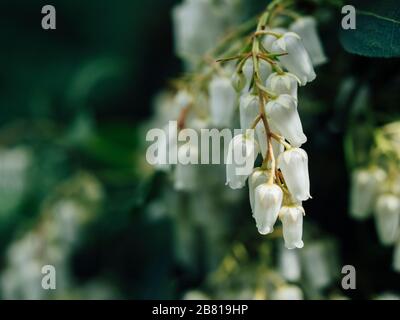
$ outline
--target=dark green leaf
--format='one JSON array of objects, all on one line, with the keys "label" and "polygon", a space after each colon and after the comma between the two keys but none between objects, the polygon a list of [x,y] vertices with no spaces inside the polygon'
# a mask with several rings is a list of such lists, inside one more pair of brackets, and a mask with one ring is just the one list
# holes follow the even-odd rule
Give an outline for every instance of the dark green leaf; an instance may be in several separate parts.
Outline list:
[{"label": "dark green leaf", "polygon": [[356,54],[371,57],[383,57],[388,58],[400,56],[400,6],[398,0],[386,0],[382,1],[375,1],[371,6],[356,5],[356,29],[342,30],[340,36],[341,42],[346,51]]}]

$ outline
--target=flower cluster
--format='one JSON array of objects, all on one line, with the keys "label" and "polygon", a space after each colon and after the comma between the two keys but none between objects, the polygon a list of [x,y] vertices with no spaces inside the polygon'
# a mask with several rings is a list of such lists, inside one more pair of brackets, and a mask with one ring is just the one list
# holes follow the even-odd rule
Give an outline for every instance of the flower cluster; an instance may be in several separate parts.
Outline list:
[{"label": "flower cluster", "polygon": [[[310,17],[300,18],[289,26],[289,30],[282,28],[270,28],[270,17],[274,9],[273,3],[260,19],[257,28],[252,38],[251,49],[235,57],[239,60],[232,82],[240,95],[239,111],[240,115],[240,125],[243,133],[234,137],[229,146],[226,172],[228,185],[233,189],[242,188],[248,179],[250,204],[259,233],[266,234],[273,232],[275,223],[279,217],[283,225],[283,234],[286,247],[290,249],[303,247],[302,230],[304,211],[301,203],[310,198],[310,189],[307,154],[301,147],[307,140],[303,130],[298,111],[298,99],[297,95],[298,85],[303,86],[316,78],[312,60],[317,64],[322,63],[326,59],[317,36],[314,19]],[[244,154],[246,164],[254,164],[259,152],[263,160],[260,167],[246,166],[245,170],[238,161],[231,161],[237,152]],[[310,47],[310,54],[305,46],[306,42]],[[296,33],[292,29],[302,34],[304,40]],[[253,128],[256,134],[251,134]]]},{"label": "flower cluster", "polygon": [[[0,287],[4,299],[38,299],[61,298],[66,297],[73,287],[69,265],[70,254],[79,240],[83,226],[91,220],[99,210],[103,197],[103,190],[99,181],[93,176],[87,173],[82,172],[60,184],[57,189],[46,197],[43,203],[38,224],[11,243],[7,251],[5,262],[5,268],[0,278]],[[56,270],[57,290],[45,290],[42,286],[43,266],[52,265]]]},{"label": "flower cluster", "polygon": [[[251,209],[259,232],[264,235],[272,232],[278,216],[282,222],[286,248],[303,248],[302,231],[304,211],[302,202],[310,198],[310,189],[307,152],[300,147],[307,141],[298,112],[298,87],[303,86],[315,79],[314,66],[324,63],[326,59],[317,34],[315,19],[311,17],[300,17],[290,9],[290,2],[274,0],[258,20],[255,32],[253,24],[248,22],[226,37],[213,49],[207,51],[196,72],[191,72],[175,82],[176,92],[164,94],[162,100],[157,103],[157,112],[163,121],[176,120],[178,125],[175,131],[164,127],[165,137],[162,142],[167,146],[161,152],[164,157],[176,148],[177,163],[172,169],[171,164],[155,163],[159,170],[173,171],[175,189],[182,191],[193,191],[198,189],[201,179],[198,163],[200,152],[199,146],[190,139],[185,144],[172,139],[185,128],[192,128],[198,131],[205,128],[236,128],[240,126],[241,133],[234,136],[224,154],[226,165],[226,183],[233,189],[243,188],[248,180]],[[176,10],[175,32],[180,49],[185,42],[183,34],[191,30],[185,30],[180,21],[191,18],[186,13],[197,0],[190,0]],[[197,34],[193,29],[190,38],[195,40]],[[198,5],[204,6],[208,1],[199,1]],[[262,163],[257,167],[257,158],[262,158]],[[214,57],[223,57],[216,61]]]},{"label": "flower cluster", "polygon": [[399,168],[400,158],[400,122],[393,122],[382,127],[375,131],[375,144],[371,151],[371,163],[363,167],[359,167],[353,171],[352,178],[352,184],[350,204],[350,212],[353,218],[360,220],[368,219],[373,213],[376,228],[379,239],[382,244],[387,246],[391,245],[395,245],[393,261],[393,268],[400,273],[400,172]]}]

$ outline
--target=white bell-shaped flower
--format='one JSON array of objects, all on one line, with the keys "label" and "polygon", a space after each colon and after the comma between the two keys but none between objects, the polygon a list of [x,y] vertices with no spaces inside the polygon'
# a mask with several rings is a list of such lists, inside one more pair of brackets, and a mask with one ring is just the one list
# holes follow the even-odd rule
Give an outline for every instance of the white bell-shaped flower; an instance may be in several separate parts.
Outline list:
[{"label": "white bell-shaped flower", "polygon": [[[253,78],[254,70],[254,63],[252,57],[249,57],[245,62],[242,69],[246,82],[244,87],[243,92],[247,92],[250,90],[250,86]],[[272,66],[266,61],[260,59],[259,62],[260,79],[264,85],[266,81],[269,76],[272,72]]]},{"label": "white bell-shaped flower", "polygon": [[278,185],[274,184],[265,183],[256,187],[254,197],[254,217],[256,221],[256,225],[259,233],[264,235],[273,232],[273,227],[278,217],[279,211],[281,207],[283,197],[283,193],[281,189]]},{"label": "white bell-shaped flower", "polygon": [[379,196],[377,199],[375,207],[375,219],[377,231],[380,240],[382,244],[387,245],[391,245],[396,241],[400,234],[400,198],[393,194],[386,193]]},{"label": "white bell-shaped flower", "polygon": [[199,170],[198,163],[199,153],[198,148],[196,145],[189,143],[185,143],[178,148],[178,162],[175,168],[175,175],[174,186],[176,190],[189,191],[197,190],[199,178]]},{"label": "white bell-shaped flower", "polygon": [[248,176],[252,173],[254,166],[254,162],[257,156],[259,149],[258,145],[255,140],[253,130],[249,130],[246,134],[241,134],[237,135],[230,141],[227,154],[226,165],[226,183],[233,189],[237,189],[243,187]]},{"label": "white bell-shaped flower", "polygon": [[226,77],[219,76],[213,78],[209,85],[210,109],[212,124],[219,127],[229,127],[232,121],[233,116],[236,103],[236,99],[237,95],[236,92],[232,86],[230,79]]},{"label": "white bell-shaped flower", "polygon": [[278,95],[278,98],[271,100],[266,104],[265,109],[267,116],[270,117],[272,124],[277,128],[284,138],[288,140],[292,146],[299,147],[308,140],[304,134],[300,118],[297,108],[297,100],[290,95],[286,94]]},{"label": "white bell-shaped flower", "polygon": [[259,112],[259,99],[257,95],[252,94],[248,93],[245,93],[241,95],[239,103],[240,126],[242,130],[249,129],[252,125],[256,117],[258,116]]},{"label": "white bell-shaped flower", "polygon": [[278,261],[279,271],[283,278],[289,281],[294,282],[300,280],[301,274],[301,263],[299,254],[297,250],[289,250],[282,245],[279,251]]},{"label": "white bell-shaped flower", "polygon": [[[255,129],[257,140],[258,143],[260,148],[260,152],[263,158],[265,158],[267,154],[268,150],[268,144],[265,126],[264,125],[262,121],[260,120]],[[278,141],[271,137],[271,141],[273,153],[275,158],[277,158],[284,150],[284,146]],[[276,129],[273,123],[269,121],[270,131],[278,135],[282,135],[281,134],[278,129]]]},{"label": "white bell-shaped flower", "polygon": [[290,25],[289,30],[297,34],[301,37],[305,47],[310,56],[312,62],[314,66],[320,65],[326,62],[327,60],[319,37],[317,31],[316,21],[314,17],[310,16],[305,16],[307,17],[302,17],[296,20]]},{"label": "white bell-shaped flower", "polygon": [[275,72],[271,74],[268,78],[266,82],[266,88],[276,95],[286,94],[290,95],[297,100],[297,92],[299,80],[296,76],[292,74],[287,72],[280,74]]},{"label": "white bell-shaped flower", "polygon": [[308,167],[308,158],[307,154],[303,149],[299,148],[292,148],[282,153],[278,158],[278,168],[281,170],[288,188],[294,201],[298,201],[299,202],[304,201],[310,198],[310,185]]},{"label": "white bell-shaped flower", "polygon": [[267,183],[269,176],[268,171],[260,168],[255,168],[252,173],[249,177],[248,181],[249,193],[249,197],[251,209],[252,213],[254,213],[254,205],[255,197],[254,199],[255,190],[258,186],[262,184]]},{"label": "white bell-shaped flower", "polygon": [[[272,138],[272,147],[275,159],[277,159],[279,155],[283,152],[284,152],[284,145],[278,141],[276,139]],[[280,136],[282,135],[280,131],[275,127],[274,123],[270,122],[269,125],[271,132],[272,132]]]},{"label": "white bell-shaped flower", "polygon": [[279,216],[283,226],[283,235],[285,243],[285,247],[289,249],[301,248],[305,245],[302,240],[303,226],[303,216],[305,213],[303,207],[300,205],[293,205],[291,206],[283,206],[280,211]]},{"label": "white bell-shaped flower", "polygon": [[[272,34],[266,34],[262,39],[262,45],[267,51],[272,52],[272,45],[274,42],[274,41],[278,39],[278,37]],[[288,30],[279,27],[277,28],[270,28],[265,30],[268,31],[272,33],[277,34],[279,37],[284,35]]]},{"label": "white bell-shaped flower", "polygon": [[394,248],[393,257],[393,261],[392,266],[393,264],[393,268],[396,272],[400,272],[400,239],[398,240]]},{"label": "white bell-shaped flower", "polygon": [[301,85],[305,85],[306,83],[314,80],[316,76],[313,67],[311,60],[302,42],[300,37],[296,34],[292,32],[287,32],[282,36],[278,39],[273,42],[272,47],[272,53],[287,53],[287,55],[283,55],[279,57],[280,63],[290,72],[297,76],[301,80]]},{"label": "white bell-shaped flower", "polygon": [[273,292],[271,299],[274,300],[303,300],[304,296],[302,291],[298,286],[294,285],[284,285],[279,287],[278,287],[276,291]]},{"label": "white bell-shaped flower", "polygon": [[380,168],[374,167],[372,168],[363,168],[355,170],[352,174],[352,179],[350,197],[350,213],[353,218],[360,220],[368,218],[372,212],[374,202],[375,202],[380,186],[386,178],[386,172]]}]

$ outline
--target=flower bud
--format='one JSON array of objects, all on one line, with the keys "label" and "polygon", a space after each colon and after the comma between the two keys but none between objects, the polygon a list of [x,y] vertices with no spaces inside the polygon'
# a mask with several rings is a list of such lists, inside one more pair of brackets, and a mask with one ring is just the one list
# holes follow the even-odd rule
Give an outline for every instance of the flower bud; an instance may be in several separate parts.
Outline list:
[{"label": "flower bud", "polygon": [[305,17],[302,17],[298,19],[291,24],[289,30],[297,34],[301,37],[305,47],[310,56],[312,62],[314,66],[320,65],[326,62],[327,60],[326,56],[325,56],[321,42],[317,32],[316,21],[313,17],[309,16]]},{"label": "flower bud", "polygon": [[211,116],[212,123],[216,126],[221,127],[226,127],[230,126],[232,120],[235,107],[236,103],[236,98],[237,94],[231,84],[230,78],[222,77],[214,77],[211,81],[209,85],[210,108]]},{"label": "flower bud", "polygon": [[352,175],[352,180],[350,198],[350,213],[352,217],[359,220],[366,219],[372,213],[373,203],[375,202],[376,198],[380,185],[386,178],[386,174],[384,170],[375,167],[375,168],[364,169],[364,168],[355,170]]},{"label": "flower bud", "polygon": [[245,93],[241,95],[239,104],[240,122],[240,126],[242,130],[249,129],[252,125],[256,117],[258,116],[259,112],[259,98],[255,95],[249,93]]},{"label": "flower bud", "polygon": [[292,148],[282,153],[278,158],[278,168],[281,170],[285,180],[285,182],[292,197],[294,201],[298,201],[299,202],[304,201],[310,198],[310,187],[308,167],[308,158],[307,154],[303,149],[299,148]]},{"label": "flower bud", "polygon": [[285,247],[289,249],[301,248],[305,245],[302,240],[303,224],[303,220],[304,210],[301,205],[296,205],[292,206],[283,206],[280,211],[279,216],[283,226],[283,235],[285,243]]},{"label": "flower bud", "polygon": [[380,241],[385,245],[389,245],[395,243],[399,235],[400,227],[400,198],[393,194],[381,194],[377,199],[375,207],[375,219],[377,231]]},{"label": "flower bud", "polygon": [[269,76],[266,82],[266,88],[276,95],[286,94],[290,95],[297,100],[297,91],[299,80],[296,76],[290,73],[285,72],[284,74],[273,73]]},{"label": "flower bud", "polygon": [[256,225],[259,233],[264,235],[273,232],[273,227],[278,217],[279,211],[281,207],[283,197],[283,193],[280,187],[274,184],[265,183],[258,186],[255,190],[254,213],[254,217],[256,221]]},{"label": "flower bud", "polygon": [[231,82],[233,87],[236,91],[236,92],[240,92],[243,90],[246,83],[246,80],[244,75],[243,72],[234,72],[231,78]]},{"label": "flower bud", "polygon": [[254,132],[251,130],[245,134],[241,134],[237,135],[230,141],[228,149],[226,164],[226,183],[233,189],[242,188],[245,184],[246,179],[252,172],[254,166],[254,162],[257,156],[258,152],[258,146],[254,138]]},{"label": "flower bud", "polygon": [[266,104],[265,109],[267,116],[270,117],[273,124],[279,131],[283,136],[283,137],[289,141],[292,146],[299,147],[308,140],[304,134],[299,114],[297,108],[297,100],[290,95],[286,94],[282,94],[276,99],[271,100]]},{"label": "flower bud", "polygon": [[249,185],[249,197],[251,209],[252,213],[254,213],[254,201],[255,201],[254,197],[255,189],[260,185],[267,182],[269,177],[268,171],[260,168],[255,168],[252,173],[249,177],[248,183]]},{"label": "flower bud", "polygon": [[311,60],[302,42],[300,37],[296,34],[292,32],[288,32],[278,39],[272,43],[272,53],[287,53],[287,55],[283,55],[279,57],[279,60],[282,64],[287,70],[295,75],[300,79],[301,85],[305,85],[306,83],[314,80],[316,76],[313,67]]}]

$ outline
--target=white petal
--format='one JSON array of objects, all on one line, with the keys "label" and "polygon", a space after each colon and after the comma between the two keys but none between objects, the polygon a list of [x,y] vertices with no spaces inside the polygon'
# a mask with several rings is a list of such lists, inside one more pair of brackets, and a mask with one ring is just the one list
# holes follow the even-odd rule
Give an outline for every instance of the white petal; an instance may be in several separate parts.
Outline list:
[{"label": "white petal", "polygon": [[297,95],[298,81],[297,77],[290,73],[279,74],[277,73],[272,73],[268,78],[266,82],[266,88],[276,95],[286,94],[290,95],[297,100]]},{"label": "white petal", "polygon": [[269,177],[268,172],[267,170],[264,170],[260,168],[255,168],[251,175],[250,174],[248,182],[249,186],[249,197],[251,209],[252,213],[254,213],[254,205],[255,199],[254,197],[255,189],[260,185],[267,182]]},{"label": "white petal", "polygon": [[305,245],[302,240],[303,225],[303,221],[304,209],[300,206],[284,206],[280,211],[279,216],[282,222],[283,226],[283,234],[286,248],[291,249],[297,248],[301,248]]},{"label": "white petal", "polygon": [[[283,55],[279,57],[279,60],[286,69],[298,77],[303,85],[314,80],[316,76],[309,56],[299,36],[292,32],[288,32],[279,39],[273,42],[272,47],[272,51],[278,53],[287,53],[287,55]],[[285,50],[283,48],[282,43],[284,43]]]},{"label": "white petal", "polygon": [[282,202],[283,197],[283,193],[280,187],[274,184],[272,185],[265,183],[258,186],[255,190],[254,212],[254,216],[259,233],[264,235],[273,232],[273,227],[278,217],[279,212]]},{"label": "white petal", "polygon": [[278,158],[278,168],[281,169],[283,175],[287,186],[292,196],[295,201],[304,201],[310,198],[310,186],[308,168],[308,157],[306,153],[303,149],[297,148],[293,148],[282,153]]},{"label": "white petal", "polygon": [[249,129],[252,125],[256,117],[258,116],[259,112],[259,100],[257,96],[249,93],[244,93],[240,98],[239,110],[240,116],[240,125],[242,130]]},{"label": "white petal", "polygon": [[247,135],[239,134],[234,137],[230,142],[226,161],[226,172],[227,184],[233,189],[241,188],[244,186],[248,176],[253,172],[254,162],[257,156],[258,152],[258,146],[254,138],[255,137],[248,137]]},{"label": "white petal", "polygon": [[266,104],[265,109],[267,116],[270,117],[272,124],[277,128],[284,138],[288,140],[292,146],[299,147],[308,140],[304,134],[300,118],[298,113],[297,106],[297,101],[291,96],[287,94],[281,94],[277,99],[271,100]]}]

